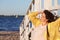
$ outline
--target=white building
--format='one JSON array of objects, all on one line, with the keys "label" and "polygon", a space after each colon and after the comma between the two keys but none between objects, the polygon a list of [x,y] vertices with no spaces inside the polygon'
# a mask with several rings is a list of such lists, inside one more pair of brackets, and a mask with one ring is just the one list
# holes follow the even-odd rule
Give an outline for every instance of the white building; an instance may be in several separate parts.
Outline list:
[{"label": "white building", "polygon": [[34,31],[31,29],[34,27],[31,22],[30,22],[28,17],[27,16],[29,12],[36,11],[40,11],[46,9],[54,11],[57,13],[59,12],[55,10],[60,10],[60,5],[58,5],[58,1],[60,0],[32,0],[32,1],[27,11],[27,13],[24,18],[21,24],[20,29],[20,40],[31,40],[31,34],[32,32],[30,31]]}]

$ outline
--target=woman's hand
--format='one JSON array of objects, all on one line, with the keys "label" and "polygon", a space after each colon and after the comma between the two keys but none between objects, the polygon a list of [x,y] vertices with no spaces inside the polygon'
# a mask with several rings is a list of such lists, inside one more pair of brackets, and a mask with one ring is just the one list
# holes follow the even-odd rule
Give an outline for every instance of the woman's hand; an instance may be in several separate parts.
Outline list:
[{"label": "woman's hand", "polygon": [[39,11],[38,14],[42,14],[43,12],[44,11]]}]

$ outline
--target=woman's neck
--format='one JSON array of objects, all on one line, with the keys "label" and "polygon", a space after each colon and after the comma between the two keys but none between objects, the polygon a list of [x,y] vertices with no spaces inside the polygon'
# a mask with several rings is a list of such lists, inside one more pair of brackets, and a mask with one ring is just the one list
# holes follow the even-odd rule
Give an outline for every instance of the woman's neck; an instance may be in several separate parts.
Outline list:
[{"label": "woman's neck", "polygon": [[42,26],[48,25],[48,22],[42,22]]}]

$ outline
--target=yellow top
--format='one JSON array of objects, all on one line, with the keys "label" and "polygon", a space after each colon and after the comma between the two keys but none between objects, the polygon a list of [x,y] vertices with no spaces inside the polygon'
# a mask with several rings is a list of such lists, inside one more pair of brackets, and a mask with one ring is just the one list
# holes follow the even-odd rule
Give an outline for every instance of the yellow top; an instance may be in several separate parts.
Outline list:
[{"label": "yellow top", "polygon": [[[59,38],[57,34],[59,34],[59,29],[58,31],[60,24],[60,19],[59,17],[56,21],[49,23],[48,24],[48,28],[49,36],[49,40],[60,40],[60,36]],[[41,23],[40,19],[36,18],[36,17],[38,14],[38,12],[31,12],[31,14],[30,12],[28,16],[30,20],[33,24],[34,25],[36,26],[34,27],[38,27]],[[47,39],[47,34],[45,35],[46,37]]]}]

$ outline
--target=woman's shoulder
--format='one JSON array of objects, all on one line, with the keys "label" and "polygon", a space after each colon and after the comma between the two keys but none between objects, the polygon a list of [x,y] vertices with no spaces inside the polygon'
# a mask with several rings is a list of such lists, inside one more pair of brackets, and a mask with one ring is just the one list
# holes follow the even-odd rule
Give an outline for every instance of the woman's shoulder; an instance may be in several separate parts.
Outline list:
[{"label": "woman's shoulder", "polygon": [[53,22],[56,23],[60,23],[60,17],[58,18]]},{"label": "woman's shoulder", "polygon": [[56,20],[59,21],[60,21],[60,17]]},{"label": "woman's shoulder", "polygon": [[58,26],[59,23],[60,25],[60,18],[59,18],[54,21],[48,24],[50,26]]}]

